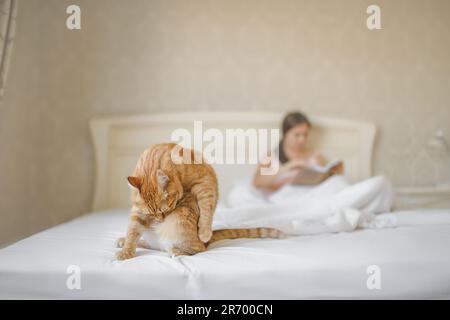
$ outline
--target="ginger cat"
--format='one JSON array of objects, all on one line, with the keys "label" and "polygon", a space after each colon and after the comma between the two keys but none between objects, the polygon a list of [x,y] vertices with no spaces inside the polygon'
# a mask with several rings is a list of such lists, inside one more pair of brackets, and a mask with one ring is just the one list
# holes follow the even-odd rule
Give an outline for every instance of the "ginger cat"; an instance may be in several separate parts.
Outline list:
[{"label": "ginger cat", "polygon": [[[116,254],[119,260],[128,259],[134,257],[138,246],[166,251],[174,256],[183,255],[190,255],[207,250],[205,245],[226,238],[249,238],[272,237],[277,238],[281,236],[281,231],[269,228],[239,229],[227,229],[211,232],[212,219],[218,198],[218,187],[216,175],[212,167],[203,160],[199,163],[185,163],[175,164],[172,160],[172,152],[177,144],[159,144],[151,147],[142,153],[133,175],[127,179],[132,188],[131,197],[132,206],[130,221],[126,237],[118,240],[117,246],[123,249]],[[192,150],[183,149],[183,153],[191,157],[200,156]]]}]

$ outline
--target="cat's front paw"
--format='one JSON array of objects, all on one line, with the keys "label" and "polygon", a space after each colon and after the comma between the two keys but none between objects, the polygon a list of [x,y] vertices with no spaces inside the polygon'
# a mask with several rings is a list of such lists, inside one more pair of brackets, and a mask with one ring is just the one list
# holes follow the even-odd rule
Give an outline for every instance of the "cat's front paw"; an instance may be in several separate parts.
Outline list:
[{"label": "cat's front paw", "polygon": [[136,252],[129,250],[122,250],[116,253],[116,258],[119,260],[125,260],[130,259],[134,257],[135,257]]},{"label": "cat's front paw", "polygon": [[212,232],[210,228],[200,228],[198,232],[198,236],[200,240],[204,243],[206,243],[210,240],[212,236]]}]

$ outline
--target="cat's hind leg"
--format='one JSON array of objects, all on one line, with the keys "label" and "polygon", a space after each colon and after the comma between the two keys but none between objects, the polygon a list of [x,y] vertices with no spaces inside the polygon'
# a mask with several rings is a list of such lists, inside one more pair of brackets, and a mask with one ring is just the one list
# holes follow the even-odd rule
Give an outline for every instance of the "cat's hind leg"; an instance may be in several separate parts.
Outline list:
[{"label": "cat's hind leg", "polygon": [[166,239],[171,239],[171,245],[167,250],[172,256],[187,255],[192,255],[206,250],[205,244],[199,240],[197,226],[198,216],[195,210],[192,206],[196,206],[194,197],[192,199],[190,204],[188,200],[184,205],[177,208],[166,218],[165,225],[165,232]]},{"label": "cat's hind leg", "polygon": [[199,210],[198,229],[198,236],[201,241],[205,243],[209,241],[212,236],[212,224],[213,216],[217,203],[218,196],[217,189],[210,186],[213,185],[217,185],[212,181],[202,183],[198,184],[191,188],[191,192],[197,200]]}]

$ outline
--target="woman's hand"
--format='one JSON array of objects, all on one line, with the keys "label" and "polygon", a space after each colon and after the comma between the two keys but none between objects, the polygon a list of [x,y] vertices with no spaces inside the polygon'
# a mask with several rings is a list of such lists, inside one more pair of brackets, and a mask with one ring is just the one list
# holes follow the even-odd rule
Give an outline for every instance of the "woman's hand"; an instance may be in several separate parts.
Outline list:
[{"label": "woman's hand", "polygon": [[308,162],[302,159],[295,159],[289,161],[283,165],[281,166],[280,170],[282,173],[294,170],[303,169],[308,167]]},{"label": "woman's hand", "polygon": [[331,172],[334,174],[343,174],[344,172],[344,166],[343,162],[340,162],[340,163],[336,165],[336,166],[331,169]]}]

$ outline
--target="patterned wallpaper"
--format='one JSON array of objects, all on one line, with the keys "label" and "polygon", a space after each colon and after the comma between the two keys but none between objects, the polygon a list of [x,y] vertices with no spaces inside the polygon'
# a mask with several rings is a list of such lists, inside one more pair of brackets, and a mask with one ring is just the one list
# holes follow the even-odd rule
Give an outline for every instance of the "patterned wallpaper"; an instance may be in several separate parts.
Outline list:
[{"label": "patterned wallpaper", "polygon": [[13,43],[15,28],[15,24],[17,9],[17,2],[14,0],[0,0],[0,96],[3,95],[6,79],[7,74],[10,61],[10,57],[12,52]]},{"label": "patterned wallpaper", "polygon": [[[427,149],[425,145],[436,129],[441,128],[450,136],[450,5],[448,0],[321,0],[132,0],[78,0],[82,13],[81,30],[67,30],[65,8],[75,2],[64,0],[26,0],[19,4],[15,50],[3,108],[10,111],[9,132],[0,137],[4,143],[22,143],[26,145],[10,152],[6,161],[24,166],[26,173],[10,171],[7,179],[15,191],[18,178],[27,180],[28,201],[26,219],[10,218],[9,226],[28,226],[26,232],[12,232],[3,239],[32,232],[87,212],[92,198],[94,167],[93,151],[87,124],[91,116],[182,110],[285,110],[300,109],[312,114],[373,121],[379,129],[375,149],[374,168],[375,174],[385,174],[398,186],[430,185],[446,179],[446,160],[439,152]],[[370,31],[366,26],[366,8],[374,2],[381,7],[382,29]],[[20,194],[3,187],[10,196],[0,207],[2,216],[20,199]],[[25,122],[28,126],[26,132],[16,129]],[[30,161],[20,160],[25,153]]]}]

